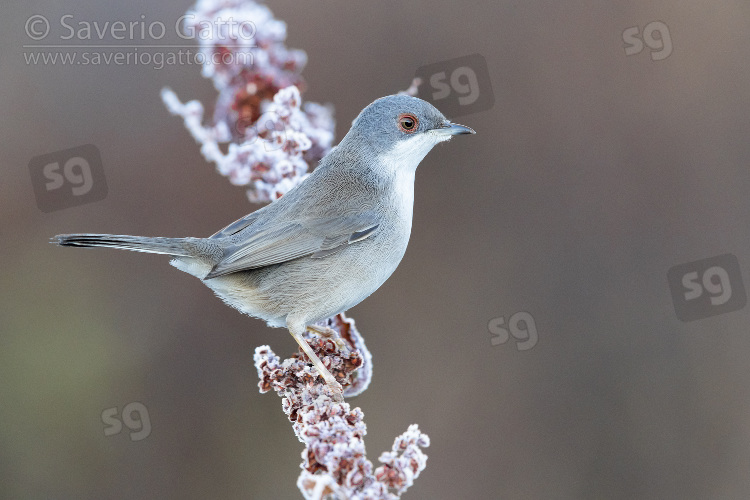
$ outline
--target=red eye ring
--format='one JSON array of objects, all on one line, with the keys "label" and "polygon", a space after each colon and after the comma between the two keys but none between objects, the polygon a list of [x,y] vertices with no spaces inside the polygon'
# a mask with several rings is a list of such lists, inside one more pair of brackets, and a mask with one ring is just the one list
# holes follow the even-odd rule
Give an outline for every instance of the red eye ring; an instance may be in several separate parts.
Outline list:
[{"label": "red eye ring", "polygon": [[417,117],[409,113],[405,113],[398,116],[398,125],[400,130],[405,133],[409,134],[414,133],[418,129],[419,121]]}]

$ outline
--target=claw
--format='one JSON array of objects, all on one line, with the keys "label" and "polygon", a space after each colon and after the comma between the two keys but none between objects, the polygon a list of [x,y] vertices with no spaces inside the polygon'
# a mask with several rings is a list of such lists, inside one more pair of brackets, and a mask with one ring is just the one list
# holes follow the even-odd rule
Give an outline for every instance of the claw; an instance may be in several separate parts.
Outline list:
[{"label": "claw", "polygon": [[337,332],[329,327],[321,327],[317,325],[310,325],[306,327],[307,331],[318,335],[323,338],[331,340],[336,344],[341,351],[345,353],[348,352],[348,345],[342,338],[337,335]]}]

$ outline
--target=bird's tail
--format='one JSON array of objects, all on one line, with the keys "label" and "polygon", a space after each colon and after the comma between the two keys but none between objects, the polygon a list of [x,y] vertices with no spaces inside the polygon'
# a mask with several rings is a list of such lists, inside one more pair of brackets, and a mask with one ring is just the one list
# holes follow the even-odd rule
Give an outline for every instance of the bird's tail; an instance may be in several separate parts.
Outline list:
[{"label": "bird's tail", "polygon": [[108,247],[148,253],[163,254],[174,256],[191,256],[185,244],[186,238],[145,237],[124,235],[94,234],[67,234],[54,236],[51,242],[63,246],[88,247]]}]

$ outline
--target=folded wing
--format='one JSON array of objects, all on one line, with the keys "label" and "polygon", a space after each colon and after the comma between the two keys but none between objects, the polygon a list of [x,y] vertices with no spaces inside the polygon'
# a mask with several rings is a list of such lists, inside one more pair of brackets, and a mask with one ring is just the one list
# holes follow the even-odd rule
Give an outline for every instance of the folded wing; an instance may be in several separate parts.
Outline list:
[{"label": "folded wing", "polygon": [[[252,221],[238,221],[218,233],[224,236],[235,235],[225,249],[223,259],[215,265],[205,279],[209,279],[239,271],[248,270],[281,263],[302,257],[323,258],[373,235],[380,222],[378,216],[373,212],[363,212],[358,214],[301,220],[277,221],[272,224],[262,224],[256,228]],[[244,234],[238,234],[238,226],[245,230]]]}]

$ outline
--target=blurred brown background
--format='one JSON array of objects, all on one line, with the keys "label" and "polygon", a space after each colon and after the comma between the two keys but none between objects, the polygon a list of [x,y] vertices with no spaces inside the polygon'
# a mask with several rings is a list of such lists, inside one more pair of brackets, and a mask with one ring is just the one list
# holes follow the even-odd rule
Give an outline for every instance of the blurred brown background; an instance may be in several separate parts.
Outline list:
[{"label": "blurred brown background", "polygon": [[[351,311],[375,358],[371,389],[353,401],[366,415],[369,458],[374,461],[413,422],[432,438],[427,468],[404,498],[611,498],[747,498],[750,494],[750,308],[686,323],[676,318],[666,274],[672,266],[726,253],[736,254],[745,283],[750,282],[750,140],[750,4],[745,1],[643,3],[520,1],[447,2],[298,2],[279,0],[268,3],[276,17],[289,23],[287,45],[308,52],[306,99],[335,105],[338,142],[357,113],[373,99],[406,88],[419,67],[477,52],[486,58],[495,99],[493,108],[457,118],[479,132],[437,147],[418,168],[413,236],[401,267],[377,293]],[[159,99],[160,88],[170,85],[182,99],[199,98],[210,108],[217,93],[196,67],[26,65],[24,24],[31,15],[74,15],[73,21],[159,20],[171,24],[191,5],[187,2],[54,2],[43,0],[5,6],[0,21],[0,263],[0,497],[18,499],[180,498],[253,499],[302,498],[295,485],[301,449],[275,395],[259,395],[251,353],[265,343],[284,356],[296,347],[289,335],[227,308],[199,281],[170,267],[163,256],[56,248],[46,243],[55,233],[86,232],[173,236],[205,236],[257,207],[205,162],[179,119],[169,115]],[[27,165],[35,156],[89,143],[100,148],[109,190],[105,200],[46,214],[37,207]],[[521,311],[532,314],[540,337],[535,348],[519,352],[513,340],[493,347],[487,322]],[[627,57],[622,32],[656,21],[667,25],[674,50],[665,60],[651,60],[649,48]],[[101,412],[133,402],[145,404],[152,429],[145,440],[131,441],[130,429],[105,437]]]}]

